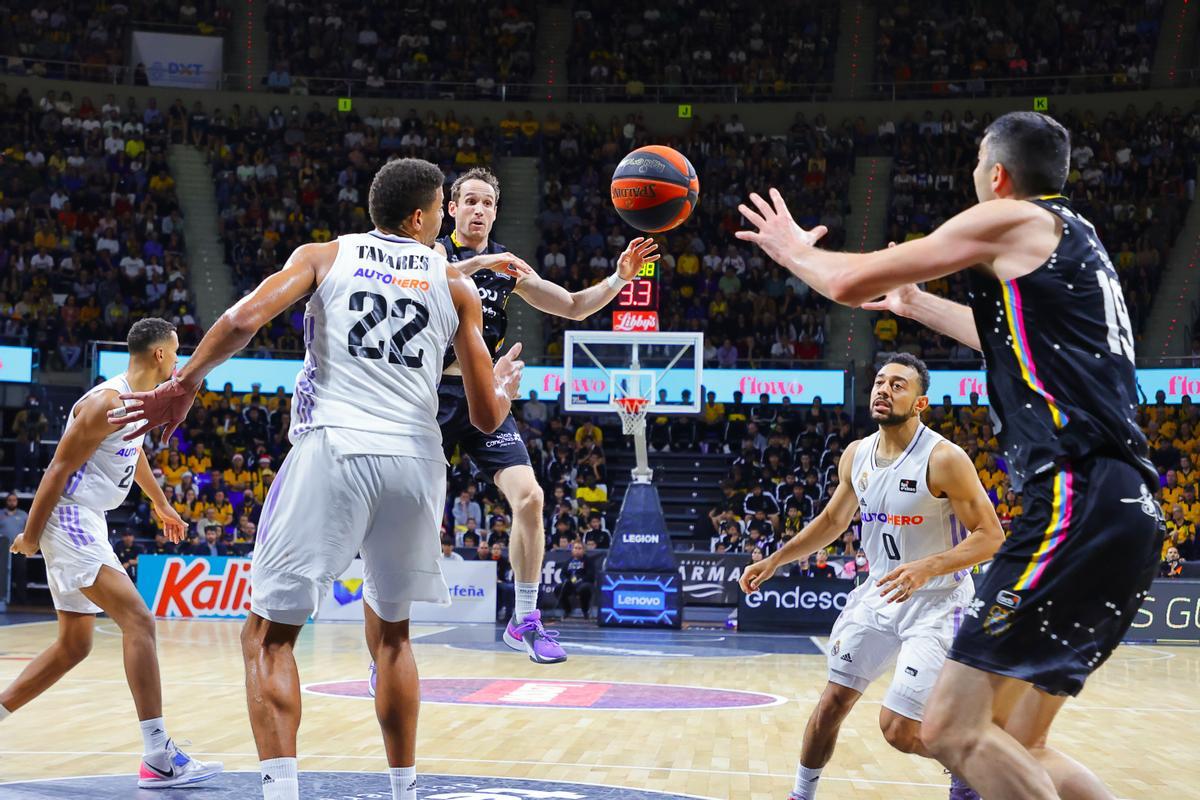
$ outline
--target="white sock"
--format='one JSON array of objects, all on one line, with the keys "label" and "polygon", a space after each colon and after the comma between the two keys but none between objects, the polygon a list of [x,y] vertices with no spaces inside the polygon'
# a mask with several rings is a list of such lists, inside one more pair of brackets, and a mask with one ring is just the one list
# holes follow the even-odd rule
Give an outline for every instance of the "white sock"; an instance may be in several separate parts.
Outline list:
[{"label": "white sock", "polygon": [[143,742],[144,754],[149,755],[159,753],[165,750],[169,740],[162,717],[139,721]]},{"label": "white sock", "polygon": [[11,712],[6,708],[2,705],[0,705],[0,722],[10,716],[12,712]]},{"label": "white sock", "polygon": [[811,769],[798,764],[793,792],[794,796],[800,800],[815,800],[817,785],[822,769]]},{"label": "white sock", "polygon": [[514,617],[519,621],[536,610],[539,588],[539,582],[515,582],[515,602]]},{"label": "white sock", "polygon": [[299,796],[297,765],[297,758],[276,758],[260,761],[260,769],[262,781],[263,800],[298,800]]},{"label": "white sock", "polygon": [[416,767],[395,767],[389,768],[389,776],[393,800],[417,800],[416,787]]}]

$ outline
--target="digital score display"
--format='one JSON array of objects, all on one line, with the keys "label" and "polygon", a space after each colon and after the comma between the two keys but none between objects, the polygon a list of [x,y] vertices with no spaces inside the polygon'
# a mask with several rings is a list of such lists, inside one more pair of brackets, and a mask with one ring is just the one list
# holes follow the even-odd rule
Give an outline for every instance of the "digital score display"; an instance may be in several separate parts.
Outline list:
[{"label": "digital score display", "polygon": [[658,262],[647,262],[642,265],[641,269],[635,279],[625,286],[617,296],[615,309],[630,311],[656,311],[659,306]]}]

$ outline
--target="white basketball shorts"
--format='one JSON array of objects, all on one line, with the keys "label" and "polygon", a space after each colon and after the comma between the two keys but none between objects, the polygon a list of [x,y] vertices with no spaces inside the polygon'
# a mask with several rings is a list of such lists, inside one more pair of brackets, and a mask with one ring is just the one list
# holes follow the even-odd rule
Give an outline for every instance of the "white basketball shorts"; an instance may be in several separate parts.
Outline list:
[{"label": "white basketball shorts", "polygon": [[363,557],[364,600],[382,620],[394,622],[409,618],[409,605],[416,600],[449,605],[449,594],[438,563],[440,552],[440,527],[446,492],[445,462],[439,449],[428,460],[409,456],[340,454],[323,428],[304,434],[286,458],[266,498],[253,553],[251,611],[259,616],[282,624],[303,625],[333,581],[342,575],[358,553]]},{"label": "white basketball shorts", "polygon": [[904,602],[890,605],[880,597],[878,585],[869,581],[853,591],[830,634],[828,654],[829,681],[862,692],[885,672],[892,660],[896,660],[894,676],[883,703],[885,707],[902,716],[919,721],[966,608],[974,595],[974,584],[968,576],[956,589],[917,594]]},{"label": "white basketball shorts", "polygon": [[86,614],[98,614],[102,610],[82,594],[81,589],[92,586],[103,566],[109,566],[125,574],[109,540],[106,519],[103,512],[60,501],[51,514],[44,529],[40,544],[54,607],[58,610]]}]

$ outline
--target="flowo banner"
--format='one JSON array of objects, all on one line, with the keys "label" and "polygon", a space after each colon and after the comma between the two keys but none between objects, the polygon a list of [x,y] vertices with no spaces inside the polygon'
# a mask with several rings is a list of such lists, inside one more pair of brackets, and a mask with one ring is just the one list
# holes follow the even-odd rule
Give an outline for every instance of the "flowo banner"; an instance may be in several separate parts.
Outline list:
[{"label": "flowo banner", "polygon": [[[251,559],[232,557],[141,555],[138,561],[137,588],[152,613],[159,618],[244,619],[250,611],[251,586],[250,581]],[[493,622],[496,609],[496,578],[494,562],[468,562],[440,561],[442,571],[450,591],[451,605],[444,607],[429,603],[413,603],[411,619],[418,622]],[[363,583],[361,560],[356,559],[321,600],[315,617],[319,621],[363,621],[362,595]]]},{"label": "flowo banner", "polygon": [[222,66],[223,39],[219,37],[171,34],[140,31],[134,31],[132,38],[132,55],[133,65],[140,63],[145,66],[150,86],[205,89],[218,89]]},{"label": "flowo banner", "polygon": [[7,346],[0,346],[0,382],[31,383],[32,381],[33,350],[27,347]]},{"label": "flowo banner", "polygon": [[[1179,405],[1185,395],[1191,397],[1193,401],[1200,401],[1200,368],[1147,368],[1135,370],[1140,394],[1139,402],[1154,403],[1157,392],[1161,390],[1165,395],[1165,402],[1170,405]],[[988,405],[986,374],[983,370],[931,370],[928,396],[932,405],[939,405],[945,396],[949,396],[953,405],[968,405],[973,392],[978,394],[980,405]]]}]

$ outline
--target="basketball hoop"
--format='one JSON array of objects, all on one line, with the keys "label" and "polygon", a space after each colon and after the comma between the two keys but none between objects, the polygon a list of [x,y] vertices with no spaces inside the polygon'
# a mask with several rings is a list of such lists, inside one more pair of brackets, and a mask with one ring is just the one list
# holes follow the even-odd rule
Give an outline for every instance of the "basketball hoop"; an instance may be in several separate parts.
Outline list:
[{"label": "basketball hoop", "polygon": [[644,434],[645,428],[645,419],[649,402],[648,398],[635,396],[613,398],[613,402],[617,405],[617,412],[622,422],[624,435],[634,435],[640,432]]}]

